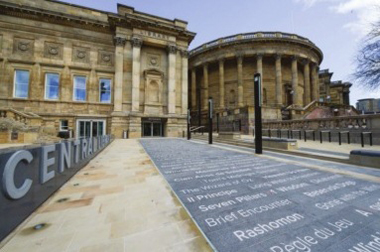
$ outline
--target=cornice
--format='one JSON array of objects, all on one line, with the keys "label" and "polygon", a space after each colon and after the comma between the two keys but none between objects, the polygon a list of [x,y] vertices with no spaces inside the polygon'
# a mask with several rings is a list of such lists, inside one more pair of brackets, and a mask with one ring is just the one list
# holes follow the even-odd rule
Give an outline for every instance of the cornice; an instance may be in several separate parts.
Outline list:
[{"label": "cornice", "polygon": [[0,14],[22,18],[29,19],[63,25],[70,26],[74,25],[79,28],[101,32],[109,32],[110,28],[109,23],[95,20],[68,14],[29,6],[15,4],[3,1],[0,1]]},{"label": "cornice", "polygon": [[196,34],[178,26],[172,25],[166,23],[153,20],[146,18],[147,17],[136,16],[132,14],[126,14],[123,16],[116,14],[109,14],[108,16],[109,24],[113,27],[119,26],[131,29],[132,28],[138,28],[151,31],[160,32],[166,35],[176,36],[177,38],[188,41],[189,44],[192,41]]},{"label": "cornice", "polygon": [[[306,38],[293,34],[282,33],[278,32],[257,32],[255,33],[250,33],[234,35],[218,39],[205,43],[190,51],[190,59],[207,52],[216,50],[220,50],[220,48],[232,47],[237,46],[236,49],[241,45],[252,44],[264,43],[279,44],[286,44],[299,45],[305,47],[312,52],[317,54],[316,55],[319,59],[319,64],[323,58],[323,53],[316,45]],[[272,35],[270,36],[263,36],[263,34]]]}]

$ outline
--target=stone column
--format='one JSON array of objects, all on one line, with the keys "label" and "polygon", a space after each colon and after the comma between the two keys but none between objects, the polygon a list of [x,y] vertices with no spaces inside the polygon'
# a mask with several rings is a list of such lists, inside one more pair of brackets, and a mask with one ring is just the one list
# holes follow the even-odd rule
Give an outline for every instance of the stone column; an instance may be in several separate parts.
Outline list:
[{"label": "stone column", "polygon": [[114,111],[122,111],[122,95],[123,89],[122,91],[123,81],[123,55],[124,47],[126,42],[126,38],[117,36],[114,38],[115,44],[115,72],[114,93]]},{"label": "stone column", "polygon": [[292,57],[291,70],[292,68],[292,83],[293,99],[293,103],[295,106],[299,106],[300,105],[299,101],[298,84],[298,70],[297,63],[298,65],[297,58],[298,57]]},{"label": "stone column", "polygon": [[281,55],[277,54],[275,57],[276,61],[275,60],[276,82],[276,102],[279,106],[283,105],[283,101],[282,96],[283,96],[282,91],[282,72],[281,59]]},{"label": "stone column", "polygon": [[208,97],[209,99],[208,92],[208,65],[206,62],[203,66],[204,80],[204,90],[203,105],[203,109],[207,110],[208,108]]},{"label": "stone column", "polygon": [[304,98],[305,106],[306,106],[311,102],[310,87],[310,71],[309,60],[305,60],[304,71]]},{"label": "stone column", "polygon": [[176,71],[176,55],[177,49],[175,45],[169,45],[168,48],[168,62],[169,60],[168,69],[168,113],[171,114],[175,114],[176,112],[176,99],[175,101],[176,95],[175,91],[176,83],[176,75],[175,77]]},{"label": "stone column", "polygon": [[45,95],[45,92],[44,83],[42,83],[41,74],[41,67],[39,63],[35,63],[37,64],[34,64],[32,73],[30,75],[29,86],[28,99],[44,99]]},{"label": "stone column", "polygon": [[318,102],[319,98],[319,81],[317,68],[318,68],[317,64],[313,64],[312,66],[311,81],[311,97],[313,101],[317,100]]},{"label": "stone column", "polygon": [[225,97],[224,80],[224,59],[220,59],[219,62],[219,91],[220,89],[219,105],[220,109],[224,109],[225,105],[224,100],[225,102]]},{"label": "stone column", "polygon": [[243,102],[243,91],[244,93],[243,86],[243,55],[238,55],[237,58],[238,82],[238,107],[243,107],[244,103]]},{"label": "stone column", "polygon": [[191,71],[192,76],[191,79],[191,99],[192,97],[191,102],[192,108],[196,108],[196,103],[197,105],[196,99],[197,101],[196,92],[196,69],[194,66]]},{"label": "stone column", "polygon": [[[263,95],[264,78],[263,73],[263,54],[257,54],[257,73],[260,73],[261,75],[261,95]],[[262,102],[263,100],[264,96],[263,98],[262,96]]]},{"label": "stone column", "polygon": [[[132,60],[133,58],[132,65],[132,112],[137,112],[139,111],[140,101],[139,102],[140,94],[140,57],[141,51],[142,41],[140,38],[134,37],[131,42],[132,44]],[[120,96],[122,95],[121,93]]]},{"label": "stone column", "polygon": [[182,110],[182,114],[187,114],[188,104],[188,54],[187,50],[183,50],[182,52],[181,50],[182,62],[182,83],[181,87],[182,91],[181,104]]}]

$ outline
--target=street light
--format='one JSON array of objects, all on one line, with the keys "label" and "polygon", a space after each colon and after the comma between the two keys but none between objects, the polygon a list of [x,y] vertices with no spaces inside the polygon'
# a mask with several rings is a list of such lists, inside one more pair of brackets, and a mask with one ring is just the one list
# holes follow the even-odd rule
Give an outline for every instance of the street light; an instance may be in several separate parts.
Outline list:
[{"label": "street light", "polygon": [[262,120],[261,109],[262,103],[261,96],[262,98],[261,89],[261,75],[262,74],[258,73],[254,75],[254,97],[255,103],[254,101],[255,107],[255,153],[258,154],[262,154]]},{"label": "street light", "polygon": [[191,130],[190,132],[191,118],[190,109],[188,109],[187,120],[187,139],[190,140],[191,138]]},{"label": "street light", "polygon": [[209,109],[208,113],[209,125],[208,124],[209,132],[209,144],[212,144],[213,138],[212,140],[213,124],[212,120],[213,110],[213,101],[212,97],[209,97],[208,102],[208,109]]}]

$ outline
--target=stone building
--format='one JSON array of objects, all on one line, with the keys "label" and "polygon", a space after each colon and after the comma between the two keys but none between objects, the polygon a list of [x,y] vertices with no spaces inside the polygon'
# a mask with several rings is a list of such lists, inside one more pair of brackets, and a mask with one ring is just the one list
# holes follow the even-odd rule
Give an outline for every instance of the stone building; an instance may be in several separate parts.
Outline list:
[{"label": "stone building", "polygon": [[329,72],[329,69],[327,69],[319,71],[320,89],[320,95],[319,100],[322,102],[326,102],[336,104],[350,105],[349,92],[350,94],[350,87],[353,85],[349,82],[342,82],[341,80],[337,81],[331,81],[331,78],[333,74],[332,72]]},{"label": "stone building", "polygon": [[190,106],[192,111],[193,125],[206,125],[205,121],[209,96],[213,98],[215,114],[218,129],[227,130],[236,130],[248,133],[248,129],[252,129],[254,121],[254,84],[253,77],[255,73],[261,73],[262,79],[262,112],[264,120],[300,119],[313,108],[317,107],[320,99],[320,83],[319,66],[323,58],[323,53],[316,45],[306,38],[297,35],[278,32],[257,32],[255,33],[240,34],[222,38],[206,43],[190,51],[189,62],[190,77],[189,81],[190,91]]},{"label": "stone building", "polygon": [[187,22],[178,19],[170,20],[139,12],[130,7],[118,4],[116,14],[51,0],[8,0],[0,3],[0,117],[11,115],[16,119],[27,121],[31,118],[55,133],[72,129],[76,137],[93,136],[112,133],[119,139],[125,130],[129,130],[129,137],[154,136],[180,136],[186,128],[186,118],[188,103],[188,45],[196,34],[187,30]]}]

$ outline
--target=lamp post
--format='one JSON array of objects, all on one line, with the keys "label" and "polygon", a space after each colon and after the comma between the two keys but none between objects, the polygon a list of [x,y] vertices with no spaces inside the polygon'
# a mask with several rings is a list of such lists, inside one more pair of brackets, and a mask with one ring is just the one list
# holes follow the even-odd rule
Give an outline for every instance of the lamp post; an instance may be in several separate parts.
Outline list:
[{"label": "lamp post", "polygon": [[209,144],[212,144],[213,138],[212,140],[213,124],[212,120],[213,112],[213,101],[212,97],[209,97],[208,102],[208,116],[209,126],[208,124],[209,132]]},{"label": "lamp post", "polygon": [[191,130],[190,132],[191,118],[190,109],[188,109],[187,120],[187,139],[190,140],[191,138]]},{"label": "lamp post", "polygon": [[258,73],[254,75],[254,85],[255,115],[255,153],[258,154],[262,154],[262,120],[261,109],[262,103],[261,96],[262,98],[261,89],[261,75],[262,74]]}]

